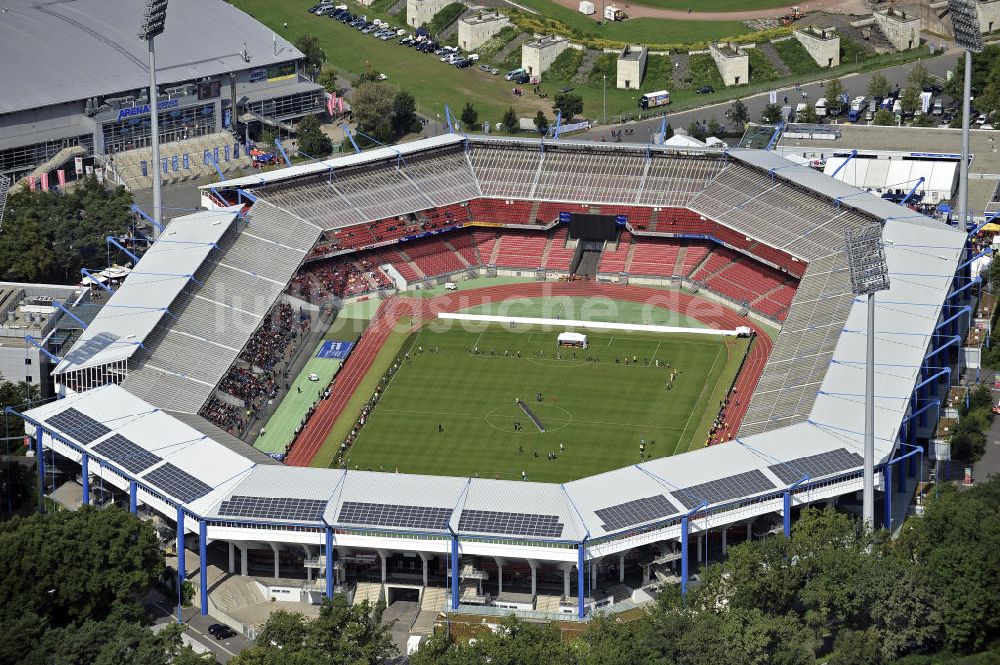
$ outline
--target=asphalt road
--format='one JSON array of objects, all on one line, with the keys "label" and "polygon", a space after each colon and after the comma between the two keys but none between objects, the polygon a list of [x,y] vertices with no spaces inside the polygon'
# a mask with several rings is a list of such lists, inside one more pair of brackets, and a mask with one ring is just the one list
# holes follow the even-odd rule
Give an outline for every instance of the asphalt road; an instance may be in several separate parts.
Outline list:
[{"label": "asphalt road", "polygon": [[[184,633],[190,641],[196,643],[202,647],[199,651],[207,650],[212,652],[217,662],[224,664],[244,650],[254,644],[241,633],[225,640],[217,640],[208,633],[208,627],[219,621],[210,616],[202,616],[198,608],[194,607],[184,608],[182,616],[187,627]],[[154,624],[170,623],[176,620],[176,607],[169,601],[157,592],[152,592],[145,602],[145,608],[154,618]]]},{"label": "asphalt road", "polygon": [[[589,132],[573,137],[579,139],[601,141],[612,141],[611,131],[619,132],[623,126],[634,130],[631,134],[620,138],[622,142],[647,143],[651,141],[654,134],[659,131],[661,120],[657,118],[625,125],[602,125]],[[685,128],[693,121],[707,123],[713,116],[719,123],[726,124],[725,113],[733,101],[729,101],[674,114],[668,112],[667,121],[674,129]],[[799,101],[813,102],[824,95],[825,83],[817,82],[802,86],[801,90],[808,95],[804,100],[794,86],[777,89],[777,102],[783,105],[783,99],[787,95],[789,105],[794,107]],[[931,74],[945,80],[947,71],[955,69],[959,51],[953,50],[942,55],[920,60]],[[866,94],[873,72],[840,77],[845,90],[851,98]],[[908,63],[880,70],[892,86],[905,86],[907,78],[916,63]],[[769,103],[769,93],[765,92],[742,99],[748,108],[752,122],[759,122],[765,106]],[[588,116],[600,116],[598,109],[588,109]]]}]

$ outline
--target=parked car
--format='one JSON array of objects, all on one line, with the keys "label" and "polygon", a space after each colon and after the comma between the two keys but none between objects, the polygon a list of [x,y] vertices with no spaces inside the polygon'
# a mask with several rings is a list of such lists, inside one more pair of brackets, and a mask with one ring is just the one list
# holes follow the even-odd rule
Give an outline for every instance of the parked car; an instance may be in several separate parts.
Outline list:
[{"label": "parked car", "polygon": [[530,82],[531,78],[530,74],[524,73],[519,74],[514,80],[517,84],[526,84]]},{"label": "parked car", "polygon": [[234,636],[237,634],[232,628],[225,624],[217,623],[209,626],[208,631],[210,635],[211,635],[220,641]]},{"label": "parked car", "polygon": [[709,94],[715,91],[713,87],[709,85],[705,85],[698,88],[696,91],[697,94]]},{"label": "parked car", "polygon": [[495,67],[491,67],[488,72],[492,75],[497,75],[501,74],[499,69]]},{"label": "parked car", "polygon": [[453,64],[458,68],[466,68],[472,66],[474,61],[468,58],[459,57]]}]

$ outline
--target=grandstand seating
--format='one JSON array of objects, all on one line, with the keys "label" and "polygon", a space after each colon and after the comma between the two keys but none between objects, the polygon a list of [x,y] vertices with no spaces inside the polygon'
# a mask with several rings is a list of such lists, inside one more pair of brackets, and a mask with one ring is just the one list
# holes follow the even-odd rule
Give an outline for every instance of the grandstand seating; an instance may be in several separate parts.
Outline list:
[{"label": "grandstand seating", "polygon": [[624,206],[602,205],[600,208],[600,214],[605,215],[622,215],[626,216],[630,225],[636,229],[645,229],[651,227],[651,222],[654,212],[652,208],[636,206]]},{"label": "grandstand seating", "polygon": [[483,265],[489,265],[492,261],[492,256],[500,234],[494,230],[473,230],[472,235],[473,241],[478,254]]},{"label": "grandstand seating", "polygon": [[618,242],[617,249],[613,250],[608,249],[606,244],[605,249],[601,256],[600,262],[598,268],[598,272],[621,272],[625,270],[627,256],[632,245],[632,235],[626,230],[622,230]]},{"label": "grandstand seating", "polygon": [[[206,150],[213,156],[218,149],[218,166],[225,173],[231,173],[250,168],[251,160],[244,147],[240,145],[238,158],[234,155],[233,148],[236,143],[232,135],[226,132],[221,132],[173,142],[163,143],[160,147],[160,158],[169,164],[166,174],[160,169],[162,185],[171,184],[205,178],[219,178],[213,163],[204,164],[204,154]],[[132,190],[152,188],[152,163],[151,148],[140,148],[117,153],[113,155],[113,167],[128,188]],[[144,160],[147,165],[147,175],[142,175],[141,164]],[[188,168],[184,168],[183,156],[188,155]],[[173,168],[173,158],[177,159],[177,170]],[[228,160],[225,153],[227,146],[230,150]]]},{"label": "grandstand seating", "polygon": [[508,201],[484,198],[486,199],[475,199],[469,203],[469,214],[473,221],[506,224],[510,224],[534,226],[538,224],[533,211],[538,205],[529,201],[515,200]]},{"label": "grandstand seating", "polygon": [[566,271],[570,270],[572,261],[576,252],[576,244],[570,247],[566,247],[568,239],[568,225],[563,224],[556,228],[554,232],[549,236],[551,239],[547,256],[544,259],[544,267],[553,270],[562,270]]},{"label": "grandstand seating", "polygon": [[559,219],[559,214],[564,211],[569,212],[569,211],[586,212],[588,208],[578,204],[564,203],[541,202],[536,213],[536,218],[546,225]]},{"label": "grandstand seating", "polygon": [[462,233],[450,233],[444,238],[466,262],[471,266],[476,266],[481,265],[486,262],[479,255],[477,251],[477,246],[472,232],[466,232]]},{"label": "grandstand seating", "polygon": [[425,276],[430,277],[456,272],[466,267],[457,254],[445,242],[445,238],[438,236],[428,238],[419,240],[403,245],[403,249]]},{"label": "grandstand seating", "polygon": [[678,273],[685,276],[690,275],[694,270],[705,258],[709,253],[711,249],[710,244],[695,242],[687,244],[681,267]]},{"label": "grandstand seating", "polygon": [[644,237],[636,236],[634,240],[635,249],[629,268],[630,274],[669,277],[674,275],[678,254],[682,245],[681,241],[674,239]]},{"label": "grandstand seating", "polygon": [[541,266],[543,254],[547,241],[547,234],[527,231],[507,230],[499,237],[500,248],[496,263],[499,266],[515,268],[537,268]]}]

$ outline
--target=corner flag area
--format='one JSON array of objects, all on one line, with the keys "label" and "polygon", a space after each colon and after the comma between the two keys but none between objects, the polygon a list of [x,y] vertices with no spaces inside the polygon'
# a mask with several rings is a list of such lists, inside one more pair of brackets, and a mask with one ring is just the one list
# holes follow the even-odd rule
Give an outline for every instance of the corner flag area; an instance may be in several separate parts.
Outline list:
[{"label": "corner flag area", "polygon": [[302,370],[293,381],[290,389],[264,427],[264,435],[258,434],[253,446],[265,453],[285,453],[286,447],[294,438],[295,430],[305,417],[312,405],[320,399],[319,395],[330,383],[350,349],[351,343],[326,340],[319,344]]}]

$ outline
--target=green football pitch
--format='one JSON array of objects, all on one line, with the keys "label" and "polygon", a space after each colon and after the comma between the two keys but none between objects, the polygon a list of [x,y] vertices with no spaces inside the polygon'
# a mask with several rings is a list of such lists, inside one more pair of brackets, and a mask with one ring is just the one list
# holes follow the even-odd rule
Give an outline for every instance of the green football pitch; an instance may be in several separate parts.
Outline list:
[{"label": "green football pitch", "polygon": [[[668,456],[704,445],[710,425],[746,351],[749,340],[693,334],[622,333],[617,331],[587,332],[589,349],[558,349],[556,331],[466,324],[446,331],[435,331],[433,326],[412,334],[403,345],[400,368],[395,372],[345,458],[349,468],[443,475],[520,478],[523,471],[531,481],[562,482],[657,457]],[[542,427],[537,426],[516,400],[521,400]],[[645,439],[645,454],[639,451]]]}]

